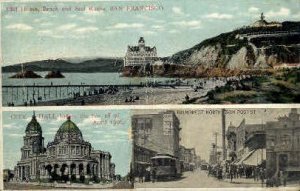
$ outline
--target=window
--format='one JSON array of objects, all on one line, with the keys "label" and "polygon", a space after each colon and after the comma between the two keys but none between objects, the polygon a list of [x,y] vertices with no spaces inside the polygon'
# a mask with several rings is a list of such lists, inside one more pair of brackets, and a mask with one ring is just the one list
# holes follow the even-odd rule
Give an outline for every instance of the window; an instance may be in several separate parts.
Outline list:
[{"label": "window", "polygon": [[170,121],[164,121],[163,128],[163,134],[166,135],[171,135],[172,133],[172,122]]}]

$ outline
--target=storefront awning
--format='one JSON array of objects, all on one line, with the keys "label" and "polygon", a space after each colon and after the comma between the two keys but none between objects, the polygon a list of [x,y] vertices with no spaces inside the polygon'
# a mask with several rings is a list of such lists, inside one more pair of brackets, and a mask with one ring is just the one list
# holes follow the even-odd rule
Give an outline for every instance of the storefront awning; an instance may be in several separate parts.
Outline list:
[{"label": "storefront awning", "polygon": [[255,150],[252,151],[244,154],[241,159],[235,162],[236,165],[240,165],[243,164],[243,163]]},{"label": "storefront awning", "polygon": [[256,149],[258,150],[253,150],[255,151],[251,153],[242,163],[246,165],[255,166],[262,164],[263,161],[266,160],[266,149]]}]

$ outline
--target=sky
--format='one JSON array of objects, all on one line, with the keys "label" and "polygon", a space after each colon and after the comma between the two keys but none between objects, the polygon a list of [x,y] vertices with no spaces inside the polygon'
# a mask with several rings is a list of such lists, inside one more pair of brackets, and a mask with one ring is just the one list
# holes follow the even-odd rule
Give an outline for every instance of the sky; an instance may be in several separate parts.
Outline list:
[{"label": "sky", "polygon": [[[195,148],[197,155],[208,162],[211,146],[215,141],[214,133],[218,132],[217,145],[222,147],[222,134],[221,113],[221,109],[182,109],[180,110],[174,110],[177,117],[179,118],[181,131],[180,132],[180,137],[181,139],[180,144],[188,148]],[[237,126],[245,119],[246,124],[264,124],[269,121],[277,121],[277,118],[281,116],[288,115],[291,110],[283,108],[279,109],[274,108],[272,109],[226,109],[227,113],[225,118],[226,124],[226,129],[230,124]],[[143,114],[144,113],[158,113],[160,110],[136,110],[135,113]],[[183,114],[182,110],[183,111],[189,111],[189,113]],[[298,108],[298,114],[300,111]],[[193,114],[190,112],[193,111]]]},{"label": "sky", "polygon": [[[65,120],[66,122],[66,116],[70,115],[73,122],[78,126],[82,133],[84,140],[90,142],[92,146],[95,150],[100,150],[110,152],[112,156],[112,160],[116,165],[116,174],[126,175],[129,171],[130,167],[131,155],[132,147],[130,135],[130,115],[129,110],[78,110],[50,111],[44,110],[46,111],[36,111],[37,119],[42,128],[44,138],[44,145],[47,146],[48,142],[53,141],[56,133],[58,129]],[[28,124],[32,117],[33,111],[17,111],[11,112],[7,111],[3,113],[3,154],[4,168],[14,169],[14,167],[21,158],[21,152],[20,150],[23,145],[23,138],[27,124]],[[110,121],[115,122],[115,124],[110,123]],[[108,123],[104,123],[105,119]]]},{"label": "sky", "polygon": [[[259,19],[260,13],[264,12],[267,21],[300,20],[300,0],[254,0],[250,1],[244,0],[165,0],[157,1],[131,1],[69,2],[10,2],[2,3],[1,16],[2,65],[7,65],[36,60],[64,58],[124,57],[128,45],[136,45],[139,37],[144,35],[147,45],[157,47],[159,57],[168,56],[181,50],[189,48],[205,39],[215,36],[223,32],[227,32],[243,26],[248,25]],[[131,6],[151,6],[156,8],[151,10],[134,10]],[[12,7],[17,7],[17,11],[13,11]],[[31,7],[32,11],[28,11]],[[43,7],[52,9],[45,9]]]}]

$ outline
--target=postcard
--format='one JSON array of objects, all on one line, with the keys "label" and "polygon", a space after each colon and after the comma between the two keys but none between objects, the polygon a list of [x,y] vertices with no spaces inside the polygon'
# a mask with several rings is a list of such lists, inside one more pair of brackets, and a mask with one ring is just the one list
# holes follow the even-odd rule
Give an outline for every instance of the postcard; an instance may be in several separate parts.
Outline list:
[{"label": "postcard", "polygon": [[193,109],[157,110],[135,110],[132,115],[133,151],[133,172],[135,179],[135,188],[232,188],[271,188],[286,187],[299,188],[300,182],[299,160],[300,134],[299,108],[273,108],[269,109],[259,108],[222,108],[218,109],[197,108]]},{"label": "postcard", "polygon": [[5,190],[59,189],[128,189],[133,188],[133,183],[130,177],[131,171],[131,158],[132,147],[130,127],[130,114],[129,110],[69,110],[59,111],[43,110],[41,111],[23,111],[3,112],[3,155],[3,181]]},{"label": "postcard", "polygon": [[300,64],[299,45],[300,27],[299,23],[300,13],[300,4],[298,0],[280,1],[251,1],[235,0],[217,1],[203,0],[175,1],[171,0],[157,1],[127,1],[116,1],[20,2],[1,2],[2,102],[4,106],[52,106],[75,105],[146,105],[169,104],[213,104],[276,103],[299,103],[299,70]]},{"label": "postcard", "polygon": [[55,110],[39,109],[35,111],[25,110],[7,110],[3,112],[3,180],[4,190],[30,190],[37,189],[41,190],[52,189],[60,190],[65,189],[153,189],[159,188],[163,189],[172,188],[178,189],[187,188],[201,189],[236,188],[261,189],[269,188],[286,189],[292,189],[299,188],[300,168],[299,158],[300,136],[300,107],[265,108],[261,107],[231,107],[209,108],[205,107],[183,108],[179,107],[170,109],[117,109],[107,110],[102,108],[90,109]]}]

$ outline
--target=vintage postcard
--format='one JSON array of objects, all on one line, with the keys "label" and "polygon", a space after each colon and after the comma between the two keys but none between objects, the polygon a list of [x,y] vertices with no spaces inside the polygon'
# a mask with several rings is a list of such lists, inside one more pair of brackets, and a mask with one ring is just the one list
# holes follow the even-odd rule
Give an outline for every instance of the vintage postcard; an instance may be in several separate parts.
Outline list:
[{"label": "vintage postcard", "polygon": [[198,109],[158,110],[135,110],[131,118],[133,138],[133,172],[135,179],[134,187],[139,188],[213,188],[258,187],[262,188],[269,187],[290,187],[299,188],[300,184],[300,129],[299,108],[263,109],[252,108],[248,109],[243,108],[211,109],[200,108]]},{"label": "vintage postcard", "polygon": [[133,188],[133,183],[130,178],[131,170],[132,147],[130,127],[130,110],[75,110],[53,111],[44,110],[40,111],[9,111],[3,112],[3,174],[4,190],[60,189],[128,189]]},{"label": "vintage postcard", "polygon": [[85,109],[46,110],[41,108],[35,111],[27,110],[7,110],[3,112],[3,184],[5,190],[62,189],[112,189],[195,188],[282,188],[300,188],[300,127],[300,107],[264,108],[245,108],[241,107],[221,108],[194,107],[184,109],[179,107],[170,109],[115,109],[109,110],[101,108]]},{"label": "vintage postcard", "polygon": [[243,103],[300,103],[299,71],[300,63],[299,45],[300,41],[300,0],[279,1],[259,0],[252,1],[236,0],[213,1],[203,0],[175,1],[171,0],[155,1],[125,1],[49,2],[1,2],[2,102],[4,106],[50,106],[73,105],[127,105],[170,104],[220,104]]}]

